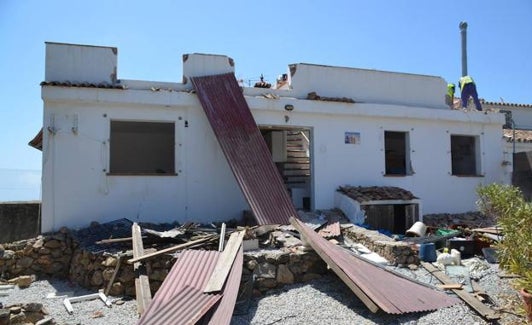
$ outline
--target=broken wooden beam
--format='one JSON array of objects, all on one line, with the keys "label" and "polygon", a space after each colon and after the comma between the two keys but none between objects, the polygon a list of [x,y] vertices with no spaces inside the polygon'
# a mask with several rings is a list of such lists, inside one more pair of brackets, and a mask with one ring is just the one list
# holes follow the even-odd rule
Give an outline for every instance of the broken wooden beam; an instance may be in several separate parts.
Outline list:
[{"label": "broken wooden beam", "polygon": [[209,241],[215,238],[217,238],[217,234],[213,235],[209,235],[200,239],[177,245],[148,254],[135,258],[129,259],[127,262],[130,264],[161,255],[177,251],[178,250],[190,247],[202,243]]},{"label": "broken wooden beam", "polygon": [[[135,278],[135,285],[137,306],[137,310],[140,315],[142,315],[149,305],[152,299],[148,275],[146,274],[146,270],[143,264],[139,261],[134,263],[133,265],[136,277]],[[142,239],[140,226],[135,222],[132,226],[133,258],[138,258],[144,256],[144,249]]]},{"label": "broken wooden beam", "polygon": [[[495,320],[501,317],[492,309],[480,302],[479,300],[469,293],[463,290],[459,289],[450,289],[462,300],[466,303],[477,312],[481,316],[488,320]],[[431,274],[444,284],[448,285],[451,284],[457,284],[443,272],[431,264],[426,262],[420,262],[423,267]]]},{"label": "broken wooden beam", "polygon": [[225,236],[226,228],[226,224],[224,223],[222,223],[220,234],[219,242],[219,246],[218,251],[221,252],[223,251],[224,247]]},{"label": "broken wooden beam", "polygon": [[114,281],[119,270],[121,264],[122,256],[123,255],[119,254],[117,256],[117,260],[114,271],[112,275],[104,292],[105,295],[108,295]]},{"label": "broken wooden beam", "polygon": [[123,242],[127,242],[132,240],[132,237],[126,237],[122,238],[115,238],[105,239],[98,241],[95,242],[95,244],[100,244],[98,245],[105,244],[109,244]]},{"label": "broken wooden beam", "polygon": [[444,290],[458,289],[462,289],[463,285],[460,283],[451,283],[449,284],[440,284],[436,285],[436,287]]},{"label": "broken wooden beam", "polygon": [[221,291],[228,275],[231,269],[233,263],[240,248],[242,244],[244,233],[243,231],[238,231],[231,234],[226,246],[219,258],[212,274],[203,291],[204,293],[208,293]]}]

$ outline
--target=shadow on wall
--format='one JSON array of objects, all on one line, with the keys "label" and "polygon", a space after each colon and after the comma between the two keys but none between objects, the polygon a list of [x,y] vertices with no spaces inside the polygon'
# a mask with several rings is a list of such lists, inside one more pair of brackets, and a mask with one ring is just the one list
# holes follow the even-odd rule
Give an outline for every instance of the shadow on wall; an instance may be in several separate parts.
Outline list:
[{"label": "shadow on wall", "polygon": [[41,202],[37,201],[33,201],[29,202],[20,202],[0,203],[0,243],[7,243],[35,237],[40,234],[40,210]]}]

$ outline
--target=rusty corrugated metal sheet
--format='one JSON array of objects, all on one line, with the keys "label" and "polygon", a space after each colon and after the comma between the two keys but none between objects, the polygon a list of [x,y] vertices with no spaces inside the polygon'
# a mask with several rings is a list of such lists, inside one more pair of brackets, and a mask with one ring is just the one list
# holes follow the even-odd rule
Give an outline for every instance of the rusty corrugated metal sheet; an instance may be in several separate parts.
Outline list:
[{"label": "rusty corrugated metal sheet", "polygon": [[233,74],[223,74],[217,75],[191,78],[199,99],[227,160],[245,197],[251,208],[256,219],[259,224],[288,224],[288,218],[297,214],[284,185],[283,181],[271,158],[271,154],[256,124],[236,79]]},{"label": "rusty corrugated metal sheet", "polygon": [[340,236],[341,232],[341,229],[339,221],[334,221],[336,222],[330,222],[324,227],[318,231],[318,234],[323,237],[326,238],[336,237]]},{"label": "rusty corrugated metal sheet", "polygon": [[210,325],[217,325],[230,324],[232,316],[237,299],[240,285],[243,263],[243,246],[241,245],[233,264],[230,272],[223,289],[223,296],[213,313],[208,323]]},{"label": "rusty corrugated metal sheet", "polygon": [[153,316],[148,318],[141,318],[138,324],[149,325],[178,324],[188,324],[192,325],[202,318],[221,297],[221,294],[206,294],[201,290],[190,286],[186,286],[157,310]]},{"label": "rusty corrugated metal sheet", "polygon": [[[292,218],[291,222],[314,249],[327,263],[334,263],[333,269],[342,279],[357,295],[369,298],[370,302],[362,300],[370,310],[377,311],[371,307],[376,306],[389,314],[397,314],[435,310],[453,305],[459,302],[457,299],[450,297],[445,294],[395,275],[381,268],[350,254],[344,249],[331,243],[320,236],[299,220]],[[340,269],[342,274],[338,274],[336,267]],[[361,289],[358,293],[352,288]]]},{"label": "rusty corrugated metal sheet", "polygon": [[145,324],[145,322],[156,320],[160,317],[164,317],[158,311],[182,291],[185,286],[190,286],[202,292],[212,273],[219,258],[220,252],[214,251],[184,250],[181,254],[167,276],[148,307],[140,319],[138,324]]}]

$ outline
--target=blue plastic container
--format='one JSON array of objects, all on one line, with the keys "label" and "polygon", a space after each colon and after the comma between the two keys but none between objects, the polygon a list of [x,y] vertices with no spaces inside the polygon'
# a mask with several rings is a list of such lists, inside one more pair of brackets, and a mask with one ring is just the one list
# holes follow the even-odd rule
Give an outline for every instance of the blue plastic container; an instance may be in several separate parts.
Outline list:
[{"label": "blue plastic container", "polygon": [[435,262],[437,259],[436,251],[434,243],[423,243],[425,244],[420,244],[419,251],[419,259],[425,262]]}]

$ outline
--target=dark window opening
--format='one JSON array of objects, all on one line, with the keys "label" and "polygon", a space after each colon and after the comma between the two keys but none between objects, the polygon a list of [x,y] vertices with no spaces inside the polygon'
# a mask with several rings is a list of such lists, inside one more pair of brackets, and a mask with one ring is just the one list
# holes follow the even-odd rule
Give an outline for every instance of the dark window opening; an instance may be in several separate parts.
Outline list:
[{"label": "dark window opening", "polygon": [[477,161],[477,157],[476,138],[473,136],[469,136],[451,135],[451,144],[452,174],[459,176],[478,176]]},{"label": "dark window opening", "polygon": [[115,174],[162,175],[175,174],[175,123],[147,122],[111,121],[110,140],[110,173]]},{"label": "dark window opening", "polygon": [[399,132],[385,131],[385,175],[406,175],[411,174],[410,168],[408,136],[406,132]]}]

